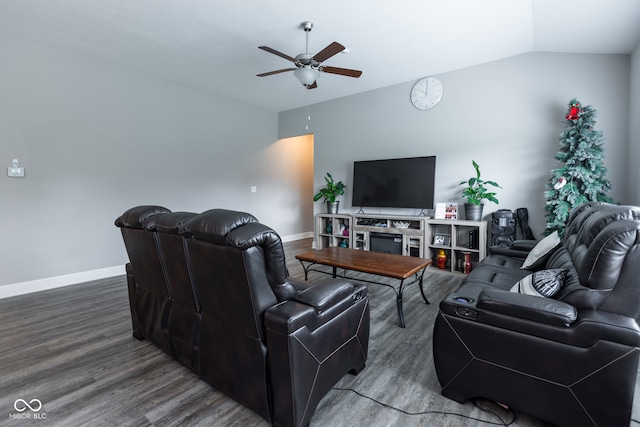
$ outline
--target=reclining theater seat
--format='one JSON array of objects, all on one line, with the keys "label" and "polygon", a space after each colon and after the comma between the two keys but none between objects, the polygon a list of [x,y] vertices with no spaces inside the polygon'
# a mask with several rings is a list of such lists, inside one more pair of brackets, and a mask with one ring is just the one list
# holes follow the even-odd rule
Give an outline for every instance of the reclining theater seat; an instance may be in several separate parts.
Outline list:
[{"label": "reclining theater seat", "polygon": [[196,213],[176,212],[160,215],[151,220],[145,222],[145,228],[156,233],[157,248],[164,271],[165,279],[172,297],[172,304],[168,315],[167,324],[168,338],[172,356],[181,363],[190,369],[197,372],[199,339],[199,329],[201,321],[201,310],[197,295],[194,289],[185,249],[184,240],[179,233],[180,227],[196,215]]},{"label": "reclining theater seat", "polygon": [[[130,209],[116,220],[116,225],[121,228],[121,231],[130,262],[127,266],[127,278],[134,336],[140,339],[146,337],[162,350],[170,354],[166,325],[157,320],[167,317],[171,303],[171,295],[163,273],[163,269],[156,245],[156,235],[145,230],[144,222],[153,222],[159,215],[171,212],[167,209],[159,206],[141,206]],[[132,264],[136,267],[135,278],[132,268]]]},{"label": "reclining theater seat", "polygon": [[561,245],[550,254],[539,270],[562,269],[568,273],[558,293],[549,298],[508,292],[515,282],[532,272],[518,268],[523,260],[500,255],[491,255],[467,276],[459,288],[442,301],[434,328],[433,343],[434,360],[443,395],[460,402],[476,397],[487,398],[560,426],[629,426],[637,373],[640,337],[640,208],[590,202],[573,210],[566,226]]},{"label": "reclining theater seat", "polygon": [[[199,214],[173,213],[158,206],[143,206],[128,210],[115,223],[121,228],[130,261],[127,267],[134,336],[139,339],[147,338],[219,390],[252,409],[277,426],[304,426],[308,424],[319,402],[346,372],[356,374],[364,368],[368,349],[369,325],[367,288],[341,279],[330,279],[311,284],[288,277],[281,240],[273,230],[259,223],[255,217],[245,213],[216,209]],[[148,303],[150,289],[154,289],[152,303]],[[141,283],[138,279],[138,273],[145,276]]]}]

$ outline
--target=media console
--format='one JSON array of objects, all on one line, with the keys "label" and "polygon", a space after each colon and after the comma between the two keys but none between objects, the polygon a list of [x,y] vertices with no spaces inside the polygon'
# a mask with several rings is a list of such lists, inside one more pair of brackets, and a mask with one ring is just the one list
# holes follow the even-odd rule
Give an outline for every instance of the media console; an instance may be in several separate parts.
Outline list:
[{"label": "media console", "polygon": [[339,246],[352,248],[360,250],[384,252],[431,259],[436,266],[435,256],[443,249],[447,257],[447,265],[443,271],[460,272],[462,268],[461,262],[465,256],[465,252],[469,254],[473,265],[486,258],[487,246],[487,221],[445,220],[437,220],[419,216],[383,215],[358,213],[356,214],[317,214],[315,218],[314,237],[316,249]]}]

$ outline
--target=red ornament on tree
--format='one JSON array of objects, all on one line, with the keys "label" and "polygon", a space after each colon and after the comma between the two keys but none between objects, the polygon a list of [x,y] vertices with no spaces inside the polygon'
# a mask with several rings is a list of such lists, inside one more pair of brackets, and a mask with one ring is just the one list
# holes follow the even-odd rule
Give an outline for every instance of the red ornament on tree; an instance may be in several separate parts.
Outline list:
[{"label": "red ornament on tree", "polygon": [[570,110],[567,116],[566,117],[567,120],[577,120],[579,116],[580,108],[580,104],[576,102],[576,103],[571,104]]}]

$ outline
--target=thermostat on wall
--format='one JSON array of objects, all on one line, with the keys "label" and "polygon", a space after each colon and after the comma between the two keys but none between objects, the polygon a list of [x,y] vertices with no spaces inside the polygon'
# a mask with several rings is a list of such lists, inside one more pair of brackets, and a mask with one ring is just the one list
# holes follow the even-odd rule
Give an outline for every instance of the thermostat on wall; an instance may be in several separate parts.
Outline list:
[{"label": "thermostat on wall", "polygon": [[13,159],[12,166],[8,167],[8,176],[11,177],[24,177],[24,168],[20,167],[18,159]]}]

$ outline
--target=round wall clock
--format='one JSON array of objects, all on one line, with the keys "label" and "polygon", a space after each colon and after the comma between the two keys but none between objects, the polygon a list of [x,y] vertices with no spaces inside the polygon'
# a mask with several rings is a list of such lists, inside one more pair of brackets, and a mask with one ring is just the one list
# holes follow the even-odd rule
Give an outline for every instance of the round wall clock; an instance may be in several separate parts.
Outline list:
[{"label": "round wall clock", "polygon": [[416,82],[411,91],[410,98],[413,105],[420,110],[427,110],[436,106],[440,101],[443,95],[443,85],[436,77],[425,77]]}]

